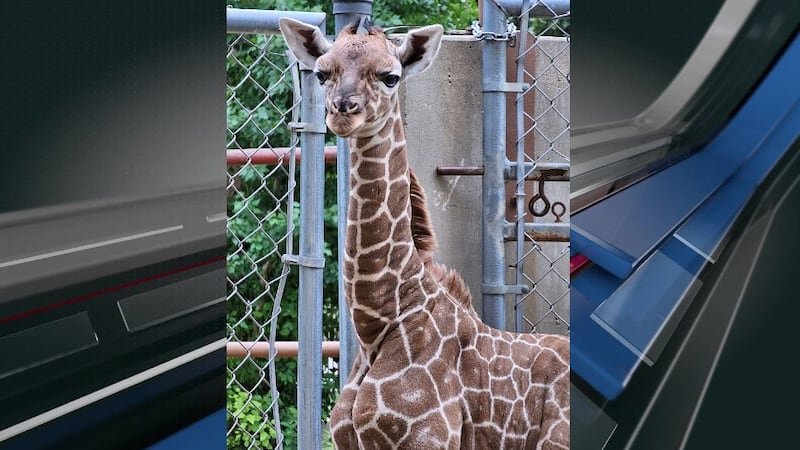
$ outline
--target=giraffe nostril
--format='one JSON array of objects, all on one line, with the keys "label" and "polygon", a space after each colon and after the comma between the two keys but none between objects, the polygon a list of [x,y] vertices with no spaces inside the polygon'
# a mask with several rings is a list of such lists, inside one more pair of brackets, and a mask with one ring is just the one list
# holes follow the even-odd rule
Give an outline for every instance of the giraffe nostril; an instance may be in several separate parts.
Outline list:
[{"label": "giraffe nostril", "polygon": [[360,105],[356,102],[350,101],[348,101],[346,107],[346,112],[351,114],[358,113],[361,109]]},{"label": "giraffe nostril", "polygon": [[352,114],[360,112],[361,108],[359,103],[350,98],[337,97],[333,99],[332,104],[333,107],[337,112],[342,113]]}]

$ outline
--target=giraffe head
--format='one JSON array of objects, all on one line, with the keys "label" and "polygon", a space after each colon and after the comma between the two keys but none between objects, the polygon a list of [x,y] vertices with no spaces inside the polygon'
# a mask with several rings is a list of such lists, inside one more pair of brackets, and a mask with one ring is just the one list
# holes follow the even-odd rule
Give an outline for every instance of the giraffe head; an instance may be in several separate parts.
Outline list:
[{"label": "giraffe head", "polygon": [[409,32],[403,43],[398,46],[389,41],[381,29],[363,22],[345,26],[332,44],[328,42],[318,28],[284,17],[280,22],[280,28],[290,49],[300,62],[313,70],[326,92],[327,125],[337,135],[343,137],[364,137],[373,135],[381,129],[394,111],[399,82],[408,76],[425,70],[437,54],[443,30],[440,25],[428,26]]}]

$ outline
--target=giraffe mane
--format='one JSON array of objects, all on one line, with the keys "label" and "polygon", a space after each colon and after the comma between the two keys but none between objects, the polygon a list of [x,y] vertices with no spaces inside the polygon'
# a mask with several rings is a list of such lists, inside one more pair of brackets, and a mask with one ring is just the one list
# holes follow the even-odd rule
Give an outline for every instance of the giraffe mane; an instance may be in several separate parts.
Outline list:
[{"label": "giraffe mane", "polygon": [[469,289],[461,276],[455,271],[441,264],[433,262],[432,257],[437,247],[437,243],[426,202],[426,197],[423,189],[413,170],[409,167],[408,172],[410,184],[411,226],[413,243],[425,266],[430,274],[448,293],[462,304],[471,307],[472,298]]},{"label": "giraffe mane", "polygon": [[431,262],[424,264],[429,273],[444,289],[448,294],[460,304],[465,307],[472,309],[472,298],[471,293],[465,282],[458,272],[443,265],[438,263]]},{"label": "giraffe mane", "polygon": [[409,167],[408,172],[410,188],[411,222],[411,229],[414,246],[425,264],[431,262],[433,254],[437,247],[437,243],[426,202],[426,197],[423,189],[414,171]]}]

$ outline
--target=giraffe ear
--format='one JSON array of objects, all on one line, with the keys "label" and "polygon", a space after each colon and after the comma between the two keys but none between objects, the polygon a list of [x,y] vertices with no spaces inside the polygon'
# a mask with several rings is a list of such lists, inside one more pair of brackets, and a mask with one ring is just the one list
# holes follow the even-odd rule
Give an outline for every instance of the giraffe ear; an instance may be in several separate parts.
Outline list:
[{"label": "giraffe ear", "polygon": [[328,51],[331,45],[325,38],[319,28],[290,18],[281,18],[279,22],[279,27],[286,41],[288,46],[297,59],[308,68],[313,69],[318,58]]},{"label": "giraffe ear", "polygon": [[440,44],[443,32],[443,27],[437,24],[428,26],[411,31],[407,35],[403,43],[399,46],[398,51],[399,56],[403,69],[404,75],[412,75],[424,71],[430,64],[437,54]]}]

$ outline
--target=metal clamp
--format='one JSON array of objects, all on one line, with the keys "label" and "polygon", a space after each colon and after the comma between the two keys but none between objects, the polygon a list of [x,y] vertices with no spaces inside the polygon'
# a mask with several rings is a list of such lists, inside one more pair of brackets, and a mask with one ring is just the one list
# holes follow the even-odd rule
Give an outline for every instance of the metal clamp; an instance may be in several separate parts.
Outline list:
[{"label": "metal clamp", "polygon": [[530,292],[530,288],[526,285],[496,285],[482,284],[481,287],[482,293],[487,294],[495,294],[499,295],[508,294],[524,295]]},{"label": "metal clamp", "polygon": [[288,126],[291,131],[305,133],[326,134],[327,128],[325,124],[314,123],[304,122],[289,122]]},{"label": "metal clamp", "polygon": [[498,41],[509,41],[509,47],[514,47],[516,43],[516,37],[517,27],[512,23],[508,23],[506,31],[503,33],[487,32],[483,31],[478,20],[472,22],[471,29],[472,29],[472,33],[476,40],[482,40],[486,39]]},{"label": "metal clamp", "polygon": [[300,266],[319,269],[324,268],[325,264],[324,258],[312,257],[296,255],[292,255],[286,254],[281,258],[284,263],[297,265]]}]

